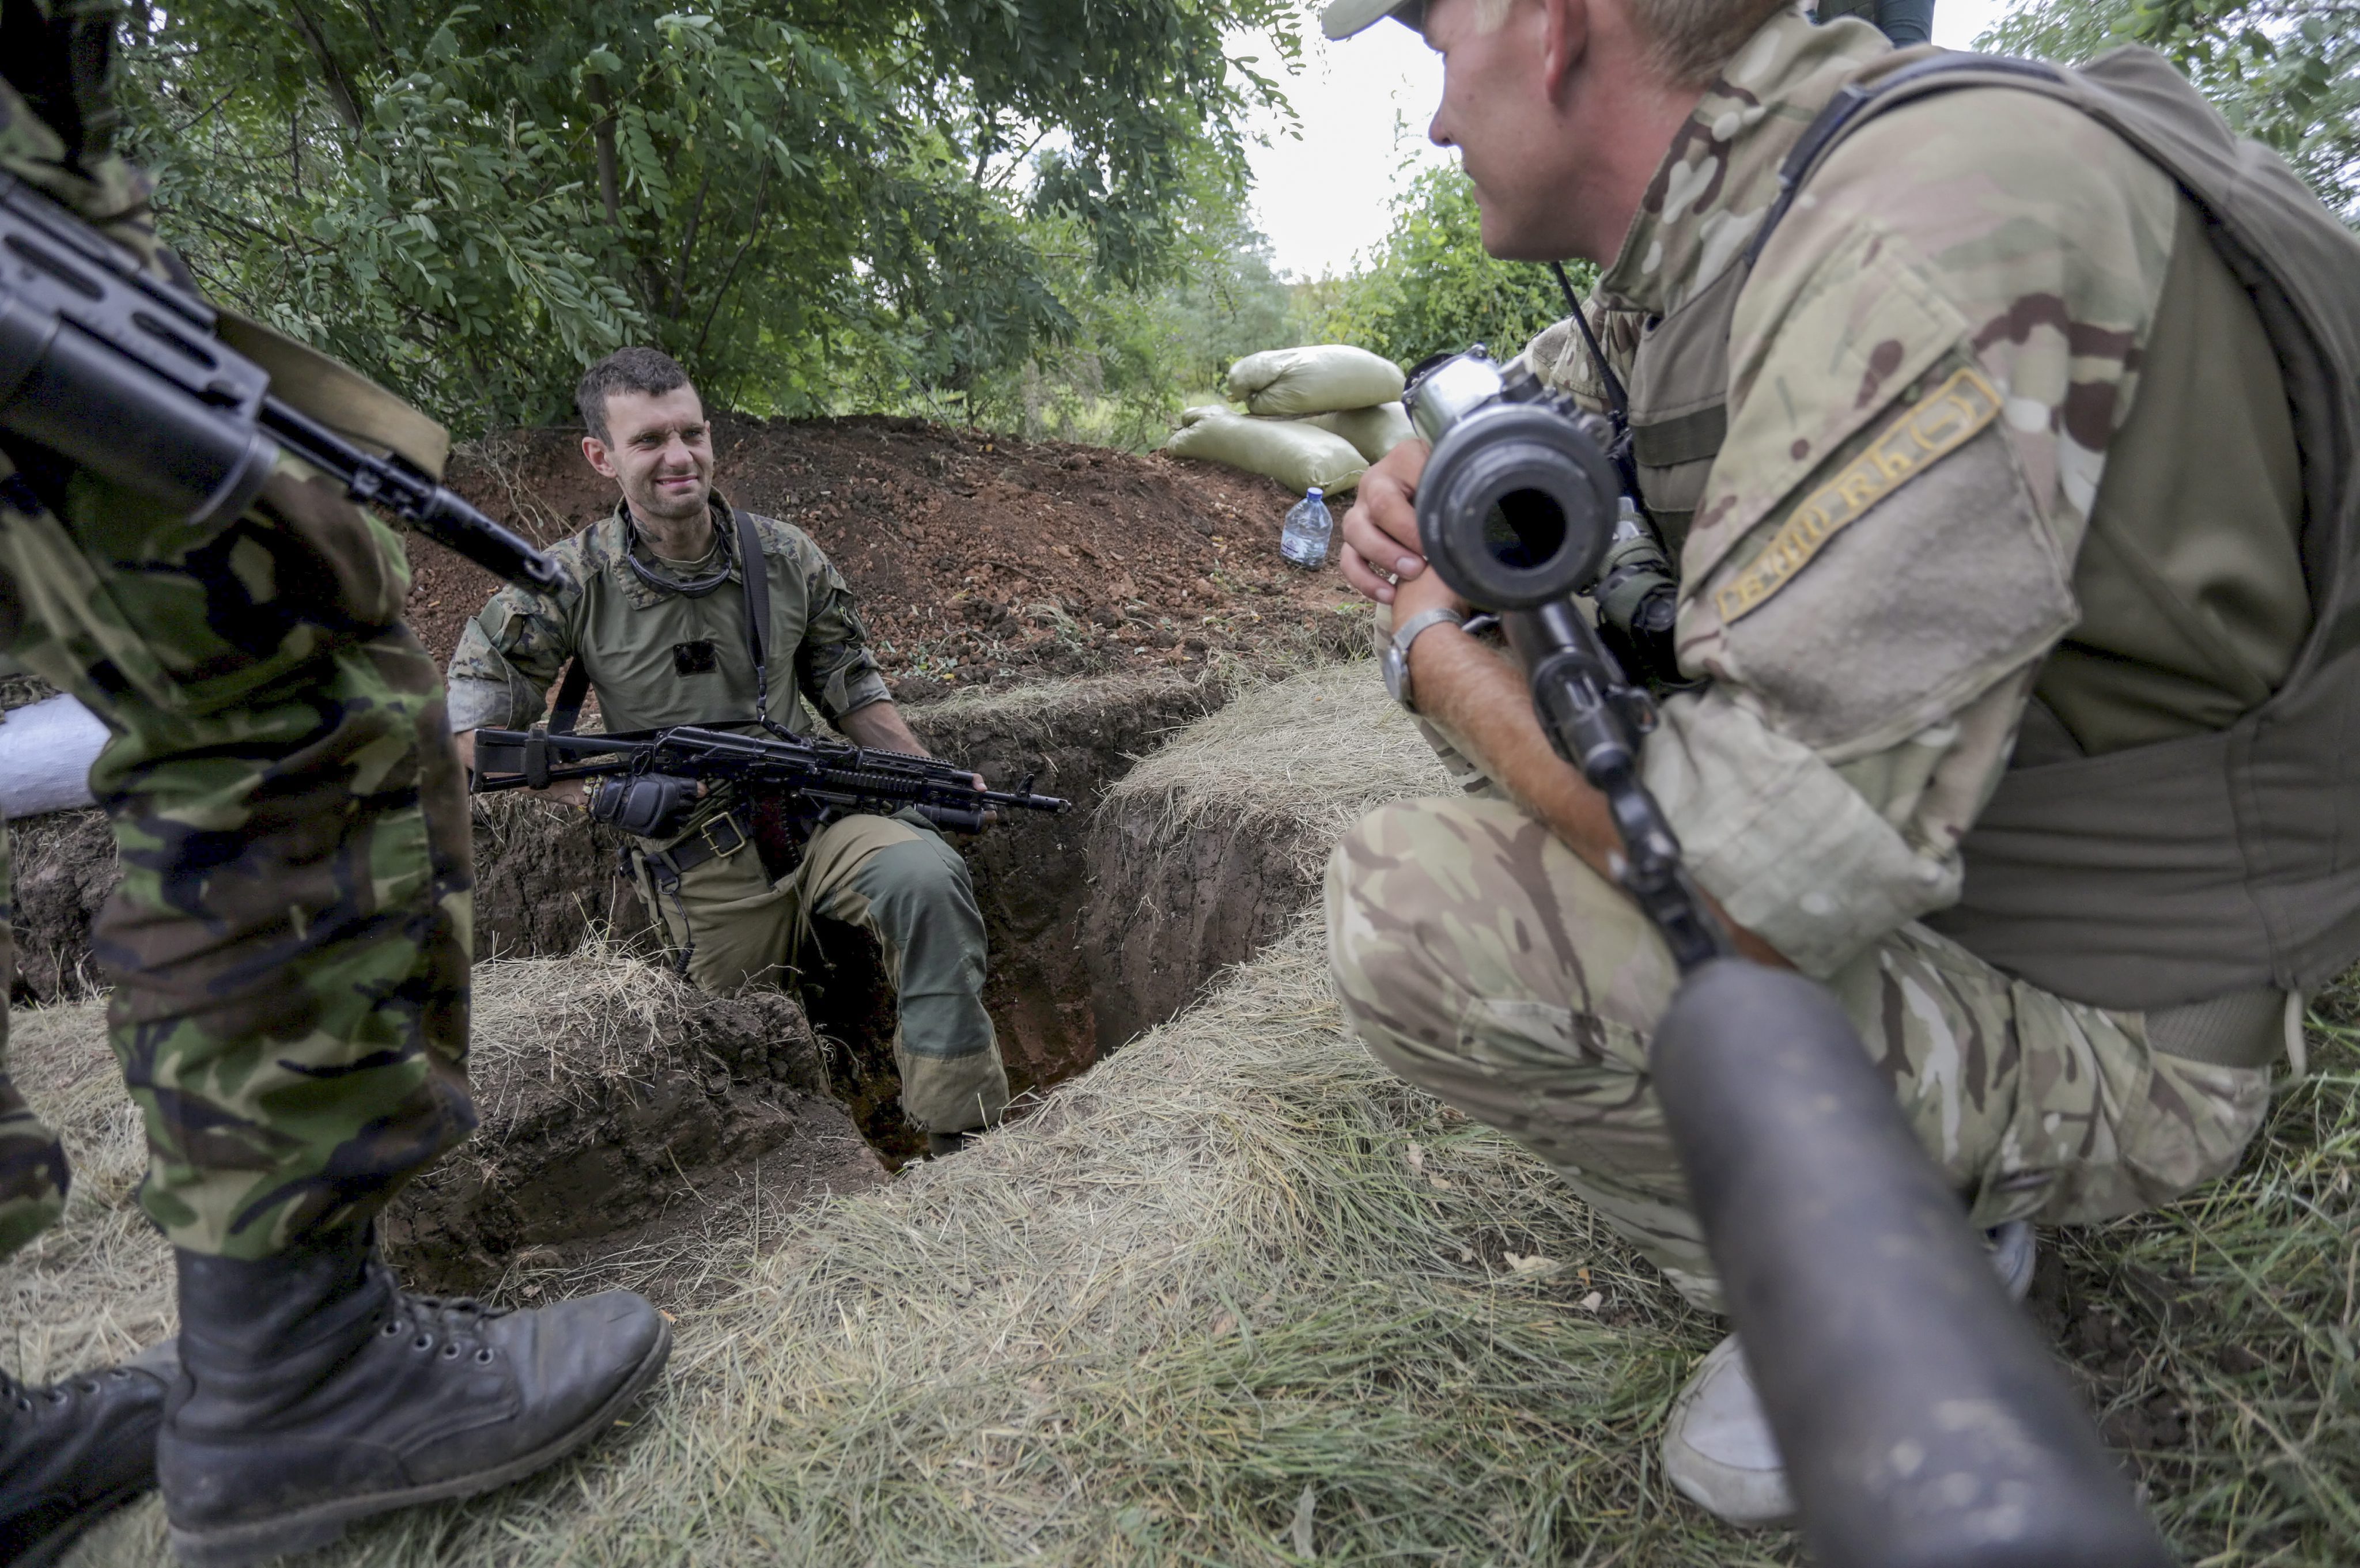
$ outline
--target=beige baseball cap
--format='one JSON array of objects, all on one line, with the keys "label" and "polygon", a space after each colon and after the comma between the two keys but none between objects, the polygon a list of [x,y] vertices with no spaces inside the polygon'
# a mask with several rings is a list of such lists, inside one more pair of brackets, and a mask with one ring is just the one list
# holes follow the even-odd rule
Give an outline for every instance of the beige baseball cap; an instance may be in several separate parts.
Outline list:
[{"label": "beige baseball cap", "polygon": [[1325,37],[1332,41],[1349,38],[1390,16],[1415,29],[1421,27],[1426,0],[1334,0],[1321,12],[1321,25]]}]

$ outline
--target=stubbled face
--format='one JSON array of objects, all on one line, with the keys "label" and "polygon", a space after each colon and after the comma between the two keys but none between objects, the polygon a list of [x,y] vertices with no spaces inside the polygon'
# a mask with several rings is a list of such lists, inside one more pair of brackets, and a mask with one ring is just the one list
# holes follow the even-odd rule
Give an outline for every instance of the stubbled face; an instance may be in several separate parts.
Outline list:
[{"label": "stubbled face", "polygon": [[619,392],[609,395],[606,407],[607,440],[585,435],[583,444],[585,456],[597,472],[617,481],[626,500],[639,516],[650,522],[683,522],[704,516],[708,503],[714,463],[710,429],[694,387],[685,386],[662,394]]},{"label": "stubbled face", "polygon": [[1546,76],[1544,15],[1537,5],[1515,4],[1501,25],[1487,33],[1480,29],[1476,0],[1432,0],[1426,12],[1422,35],[1444,62],[1444,92],[1428,130],[1435,145],[1457,147],[1478,198],[1483,246],[1493,257],[1546,261],[1568,256],[1566,207],[1579,187],[1579,171],[1566,169],[1569,149],[1551,102]]}]

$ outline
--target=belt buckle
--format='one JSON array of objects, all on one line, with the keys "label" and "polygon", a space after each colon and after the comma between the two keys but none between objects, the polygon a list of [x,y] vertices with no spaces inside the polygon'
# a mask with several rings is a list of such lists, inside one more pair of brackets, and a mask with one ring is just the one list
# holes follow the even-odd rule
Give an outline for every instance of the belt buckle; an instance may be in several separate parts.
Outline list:
[{"label": "belt buckle", "polygon": [[[735,820],[733,813],[725,811],[703,824],[698,831],[698,836],[714,858],[725,858],[743,848],[748,841],[747,834]],[[728,827],[733,840],[726,845],[715,837],[715,829],[719,826]]]}]

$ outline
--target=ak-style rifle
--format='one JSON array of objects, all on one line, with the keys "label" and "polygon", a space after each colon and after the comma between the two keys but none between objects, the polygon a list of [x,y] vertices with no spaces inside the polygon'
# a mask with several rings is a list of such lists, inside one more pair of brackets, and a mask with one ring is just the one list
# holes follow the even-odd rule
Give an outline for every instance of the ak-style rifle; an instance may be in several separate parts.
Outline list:
[{"label": "ak-style rifle", "polygon": [[857,813],[885,814],[911,809],[937,827],[970,833],[983,831],[996,811],[1017,810],[1054,813],[1068,810],[1069,800],[1033,793],[1030,777],[1014,791],[979,787],[967,768],[935,758],[788,734],[744,735],[690,725],[643,732],[595,735],[486,729],[475,731],[475,792],[541,788],[568,779],[666,777],[696,780],[709,787],[736,783],[748,795],[788,795],[816,821]]}]

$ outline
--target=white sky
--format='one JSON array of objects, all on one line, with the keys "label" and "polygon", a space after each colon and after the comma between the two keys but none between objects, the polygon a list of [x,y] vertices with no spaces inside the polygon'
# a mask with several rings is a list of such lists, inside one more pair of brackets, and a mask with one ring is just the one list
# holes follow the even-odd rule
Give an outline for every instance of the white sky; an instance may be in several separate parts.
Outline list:
[{"label": "white sky", "polygon": [[[1300,120],[1300,140],[1282,134],[1276,116],[1266,116],[1255,126],[1270,142],[1250,151],[1256,221],[1272,241],[1279,268],[1304,278],[1349,272],[1355,256],[1375,245],[1390,229],[1390,201],[1409,177],[1448,156],[1425,140],[1426,125],[1440,89],[1439,60],[1413,31],[1388,21],[1342,44],[1328,44],[1320,35],[1314,12],[1305,22],[1305,69],[1285,89]],[[1936,0],[1935,42],[1961,49],[2007,12],[2007,0]]]}]

